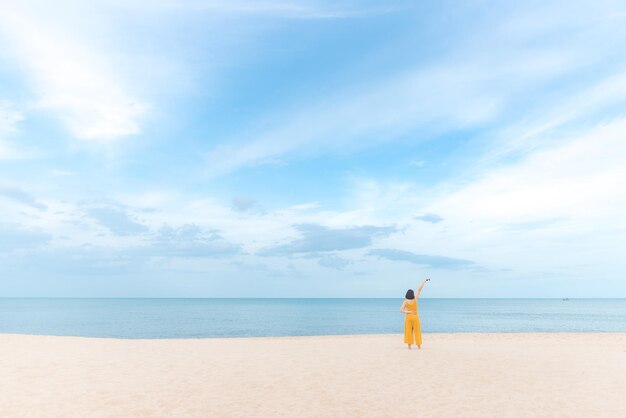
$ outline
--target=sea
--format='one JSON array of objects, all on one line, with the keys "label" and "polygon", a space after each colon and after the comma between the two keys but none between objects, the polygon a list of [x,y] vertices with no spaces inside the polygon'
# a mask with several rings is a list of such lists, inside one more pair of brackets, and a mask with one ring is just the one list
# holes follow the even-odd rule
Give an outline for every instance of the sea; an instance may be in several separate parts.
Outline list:
[{"label": "sea", "polygon": [[[336,298],[302,299],[271,298],[267,299],[178,298],[0,298],[0,333],[7,333],[137,339],[250,337],[271,336],[308,336],[321,335],[402,333],[404,317],[400,310],[403,299],[340,299]],[[585,332],[626,332],[626,299],[462,299],[420,298],[419,309],[422,331],[426,333],[460,333]]]}]

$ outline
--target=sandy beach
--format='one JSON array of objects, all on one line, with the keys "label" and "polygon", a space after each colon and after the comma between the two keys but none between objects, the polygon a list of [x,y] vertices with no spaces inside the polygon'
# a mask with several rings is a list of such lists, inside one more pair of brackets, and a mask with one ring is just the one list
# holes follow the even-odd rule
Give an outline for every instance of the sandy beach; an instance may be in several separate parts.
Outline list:
[{"label": "sandy beach", "polygon": [[424,349],[407,351],[399,335],[163,340],[128,340],[18,335],[0,335],[0,417],[238,417],[308,416],[315,417],[347,416],[494,417],[626,417],[626,334],[424,334]]}]

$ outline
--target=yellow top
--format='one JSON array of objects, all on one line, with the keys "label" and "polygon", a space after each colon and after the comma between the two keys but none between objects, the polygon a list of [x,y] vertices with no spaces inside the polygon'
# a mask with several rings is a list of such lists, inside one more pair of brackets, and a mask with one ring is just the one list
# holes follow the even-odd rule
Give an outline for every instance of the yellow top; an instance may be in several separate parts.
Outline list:
[{"label": "yellow top", "polygon": [[405,309],[412,312],[407,313],[407,315],[417,315],[418,311],[417,302],[414,298],[413,300],[406,300],[405,305]]}]

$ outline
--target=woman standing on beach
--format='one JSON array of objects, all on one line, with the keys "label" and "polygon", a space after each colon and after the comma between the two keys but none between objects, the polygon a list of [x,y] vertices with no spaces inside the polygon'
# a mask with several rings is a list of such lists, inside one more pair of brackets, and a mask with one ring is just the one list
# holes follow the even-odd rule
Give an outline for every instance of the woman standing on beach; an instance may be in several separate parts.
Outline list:
[{"label": "woman standing on beach", "polygon": [[406,292],[405,300],[401,307],[401,312],[406,314],[405,319],[404,340],[410,350],[412,344],[416,344],[420,350],[422,341],[420,323],[418,312],[417,300],[424,286],[430,279],[426,278],[419,287],[416,295],[412,289],[410,289]]}]

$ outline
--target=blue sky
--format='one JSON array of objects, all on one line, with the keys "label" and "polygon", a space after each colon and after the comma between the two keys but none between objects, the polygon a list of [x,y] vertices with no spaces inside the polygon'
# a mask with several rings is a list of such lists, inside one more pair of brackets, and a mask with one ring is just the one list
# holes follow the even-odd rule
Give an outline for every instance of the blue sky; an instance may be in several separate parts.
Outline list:
[{"label": "blue sky", "polygon": [[0,294],[10,296],[150,296],[399,297],[427,274],[433,278],[425,297],[626,297],[626,56],[626,6],[617,1],[458,2],[360,1],[140,1],[42,1],[4,2],[0,12]]}]

